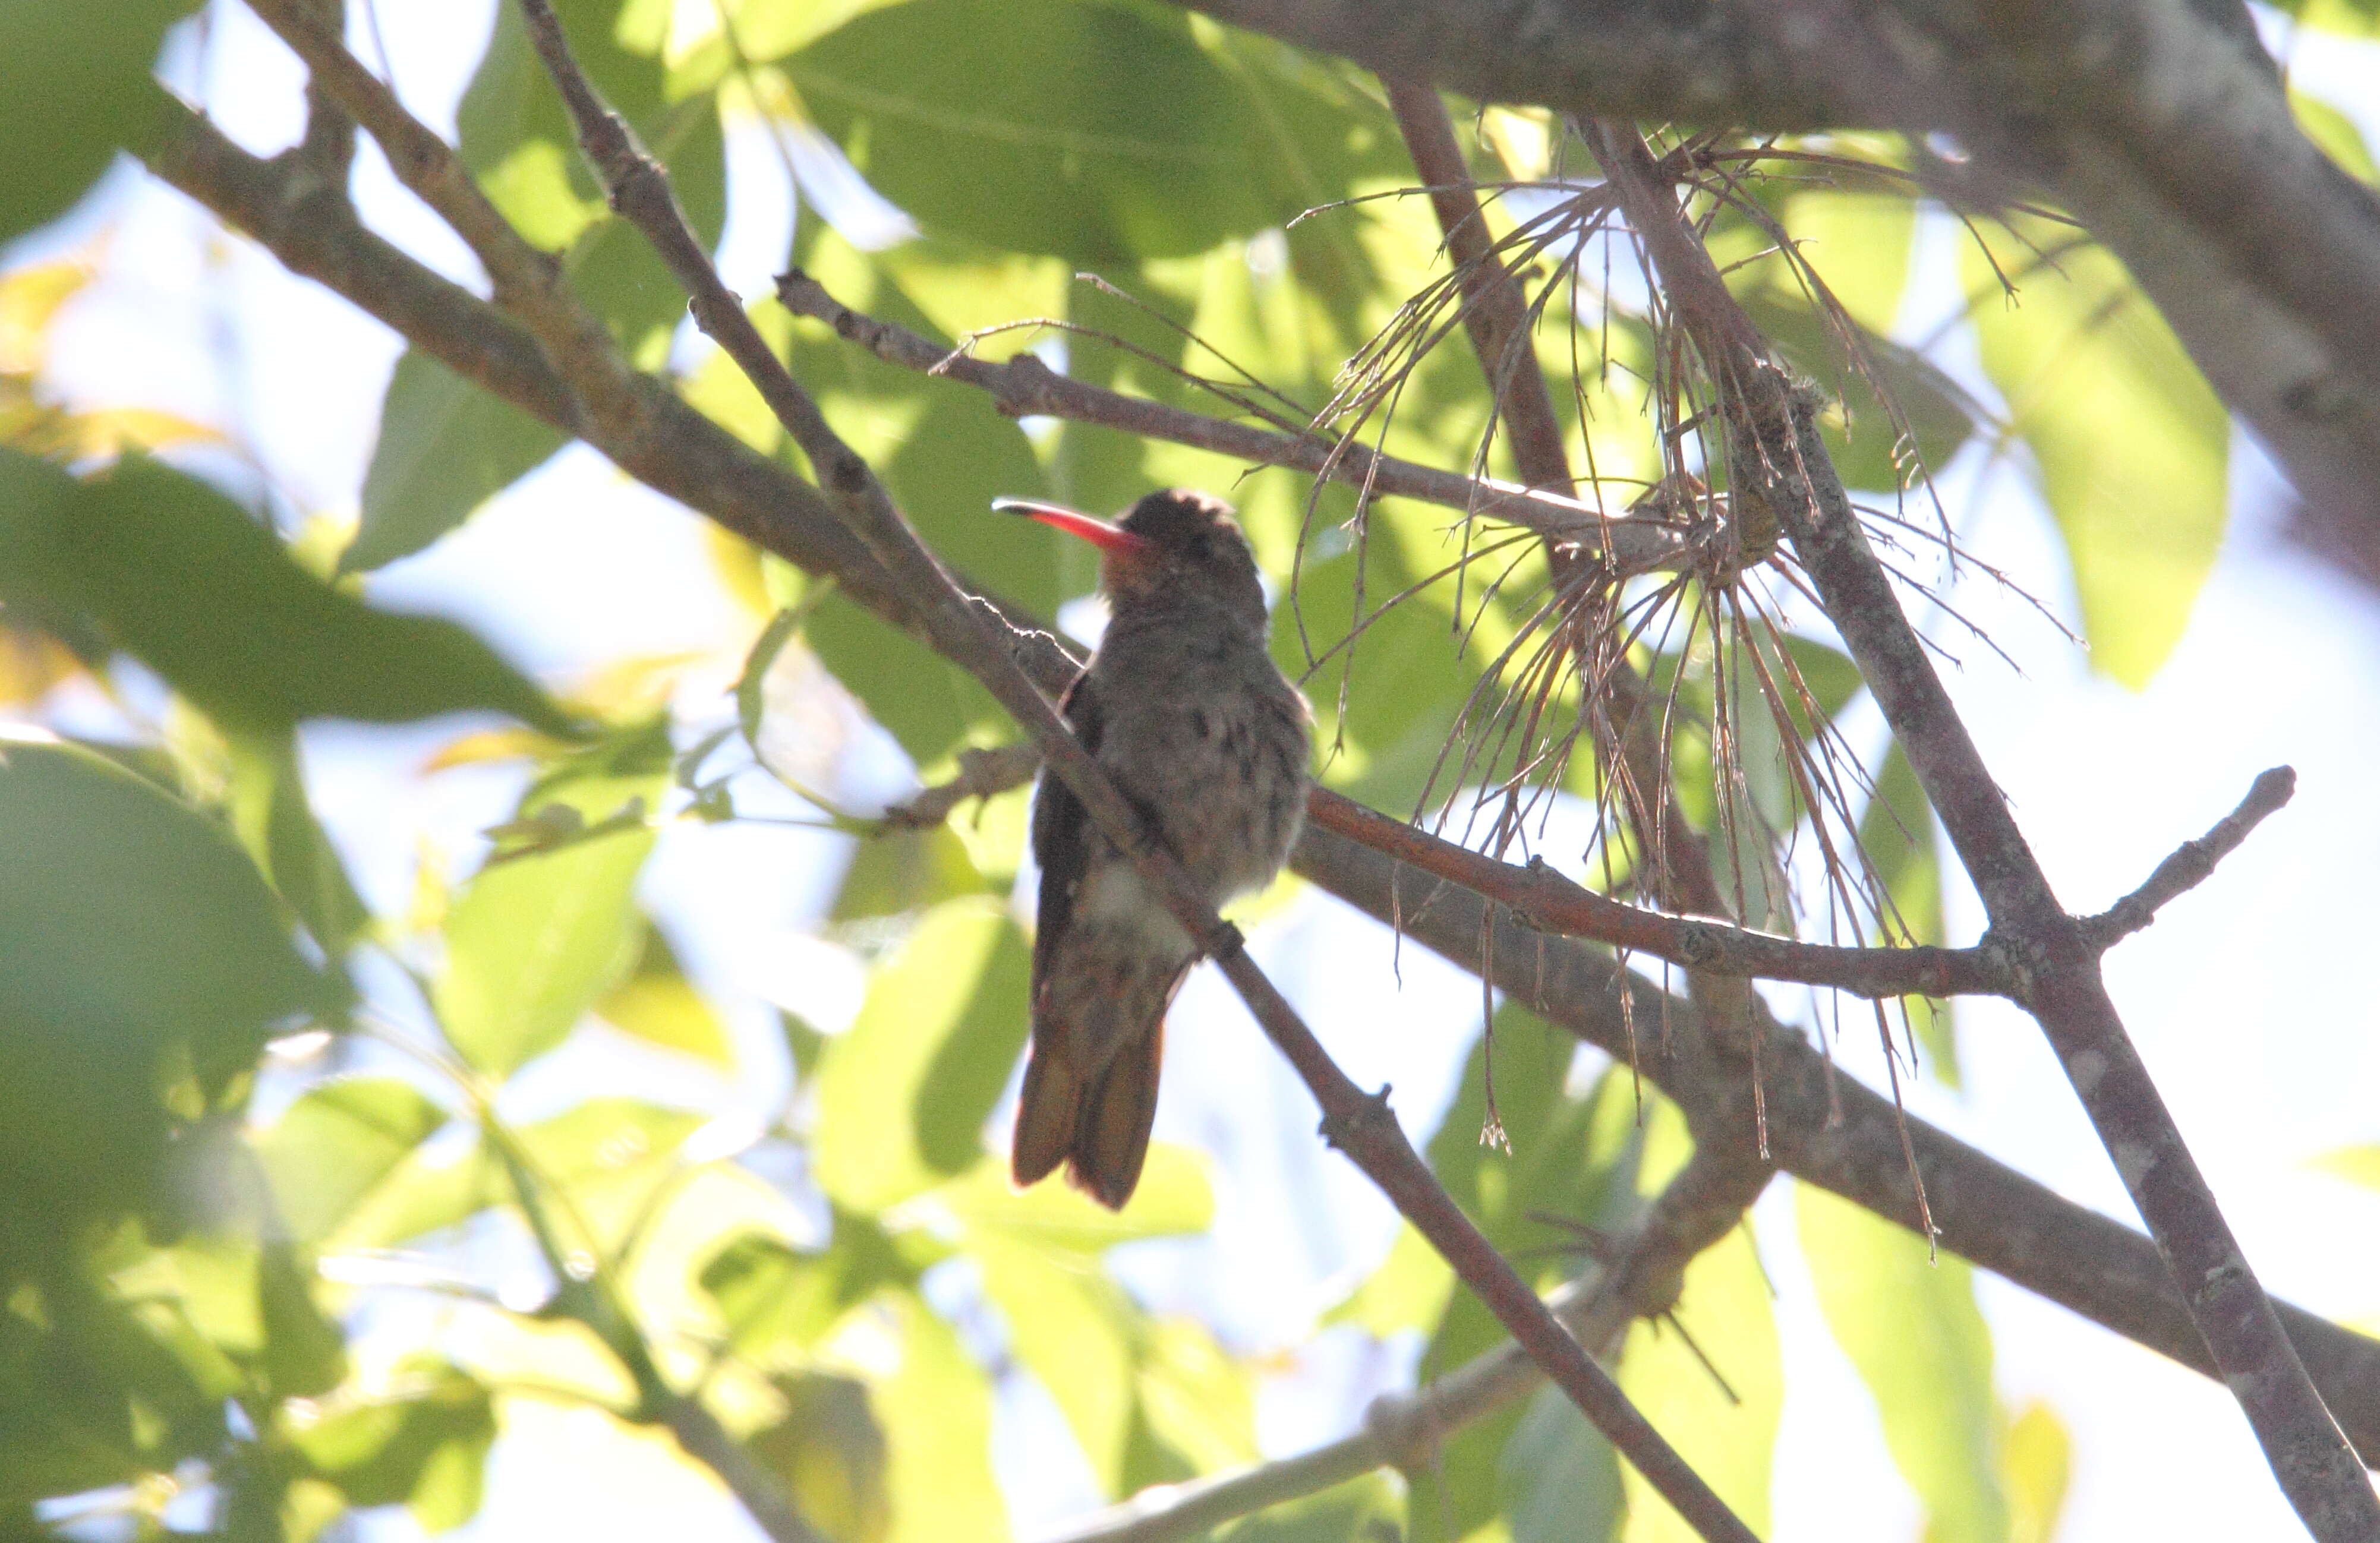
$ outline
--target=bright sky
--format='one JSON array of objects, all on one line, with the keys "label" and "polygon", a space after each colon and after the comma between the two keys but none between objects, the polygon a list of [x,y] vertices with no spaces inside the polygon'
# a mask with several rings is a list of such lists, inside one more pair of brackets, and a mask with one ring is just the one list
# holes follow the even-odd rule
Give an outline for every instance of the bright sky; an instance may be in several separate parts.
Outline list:
[{"label": "bright sky", "polygon": [[[2085,660],[2007,597],[1971,584],[1955,600],[2003,639],[2029,679],[1976,651],[1950,688],[2062,895],[2074,909],[2101,908],[2234,804],[2263,767],[2293,763],[2300,792],[2217,875],[2108,960],[2114,996],[2266,1286],[2322,1313],[2380,1318],[2380,1197],[2306,1168],[2314,1153],[2380,1137],[2380,1049],[2369,982],[2374,871],[2380,871],[2380,607],[2297,554],[2278,536],[2281,483],[2244,440],[2234,458],[2235,515],[2225,553],[2177,655],[2138,696],[2092,677]],[[52,382],[77,401],[156,405],[221,426],[254,446],[286,508],[353,510],[396,338],[242,241],[219,239],[200,211],[120,165],[105,198],[41,255],[111,228],[104,278],[61,322]],[[1308,1100],[1211,973],[1200,973],[1177,1005],[1157,1137],[1202,1145],[1218,1161],[1219,1221],[1214,1242],[1140,1245],[1123,1269],[1149,1301],[1199,1311],[1243,1351],[1297,1343],[1335,1291],[1380,1257],[1394,1217],[1355,1173],[1316,1142]],[[742,626],[710,579],[697,522],[574,449],[435,548],[373,578],[376,598],[464,617],[554,685],[622,654],[719,648]],[[2048,1399],[2077,1445],[2064,1540],[2288,1536],[2293,1526],[2232,1403],[2216,1386],[1990,1279],[1983,1280],[2007,1400]],[[650,1095],[719,1109],[773,1110],[785,1075],[759,999],[791,1000],[829,1028],[856,1010],[860,971],[849,954],[807,936],[845,856],[840,838],[742,824],[668,832],[645,888],[697,971],[731,1006],[751,1068],[741,1085],[620,1059],[604,1076]],[[1435,1121],[1477,1020],[1476,983],[1408,949],[1396,986],[1382,929],[1309,892],[1258,928],[1254,948],[1359,1083],[1391,1083],[1409,1127]],[[1788,1357],[1786,1432],[1777,1458],[1778,1540],[1911,1537],[1918,1513],[1887,1457],[1869,1400],[1815,1311],[1782,1184],[1757,1210]],[[403,905],[420,831],[460,856],[518,791],[507,773],[412,774],[455,725],[402,730],[316,727],[304,744],[321,809],[376,905]],[[2035,1029],[2005,1003],[1961,1006],[1967,1092],[1913,1091],[1916,1110],[2069,1197],[2131,1221],[2123,1193]],[[660,1452],[608,1457],[600,1490],[502,1449],[479,1536],[639,1537],[657,1524],[735,1537],[741,1519]],[[178,63],[230,134],[261,152],[295,139],[301,71],[239,5],[216,3],[203,55]],[[1341,1330],[1267,1385],[1260,1414],[1267,1450],[1285,1453],[1342,1433],[1412,1361]],[[1943,481],[1978,553],[2070,615],[2062,559],[2020,475],[1962,460]],[[1000,1452],[1020,1535],[1030,1537],[1097,1499],[1044,1394],[1014,1379],[1003,1392]],[[381,9],[394,79],[417,113],[447,129],[492,0],[419,0]],[[736,218],[723,253],[730,284],[751,293],[780,262],[791,209],[768,152],[747,136],[731,145]],[[429,262],[468,279],[473,264],[366,149],[356,184],[368,220]],[[2369,50],[2305,52],[2297,79],[2374,124],[2380,67]],[[1953,260],[1946,226],[1928,236],[1902,335],[1923,336],[1949,302]],[[1988,398],[1962,336],[1944,362]],[[1954,941],[1980,930],[1978,908],[1962,894],[1951,916]],[[899,768],[878,754],[857,778],[892,793]],[[1853,1044],[1843,1063],[1873,1078],[1873,1050]]]}]

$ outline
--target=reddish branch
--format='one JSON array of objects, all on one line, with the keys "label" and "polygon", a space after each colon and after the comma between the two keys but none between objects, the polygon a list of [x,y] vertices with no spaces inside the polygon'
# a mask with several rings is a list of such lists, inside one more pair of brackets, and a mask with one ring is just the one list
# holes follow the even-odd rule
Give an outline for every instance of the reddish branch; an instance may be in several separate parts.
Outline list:
[{"label": "reddish branch", "polygon": [[1582,127],[1723,398],[1735,404],[1741,475],[1761,476],[1797,553],[1936,809],[2019,974],[2019,998],[2043,1027],[2291,1503],[2316,1538],[2380,1543],[2380,1502],[2306,1373],[2121,1024],[2100,975],[2098,948],[2058,903],[1867,544],[1815,428],[1814,405],[1770,358],[1766,342],[1735,301],[1633,128],[1590,121]]},{"label": "reddish branch", "polygon": [[1708,918],[1674,916],[1619,902],[1583,887],[1536,857],[1524,866],[1510,864],[1456,844],[1322,788],[1308,802],[1311,821],[1502,905],[1540,931],[1587,938],[1694,969],[1738,978],[1754,977],[1830,987],[1868,998],[2013,993],[2013,981],[2005,960],[1995,949],[1923,947],[1866,949],[1806,943]]}]

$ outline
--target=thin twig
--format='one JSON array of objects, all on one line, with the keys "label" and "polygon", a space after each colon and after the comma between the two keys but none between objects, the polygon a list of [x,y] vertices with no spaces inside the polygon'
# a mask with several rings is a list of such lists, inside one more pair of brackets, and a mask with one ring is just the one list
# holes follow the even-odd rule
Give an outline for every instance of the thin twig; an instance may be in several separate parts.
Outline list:
[{"label": "thin twig", "polygon": [[2283,765],[2261,772],[2240,806],[2197,840],[2186,842],[2166,858],[2139,888],[2103,913],[2081,919],[2080,925],[2088,946],[2103,952],[2126,936],[2150,926],[2160,907],[2208,879],[2220,860],[2237,848],[2261,821],[2288,803],[2293,795],[2297,779],[2293,769]]},{"label": "thin twig", "polygon": [[945,782],[925,788],[909,799],[885,810],[880,823],[894,829],[925,829],[942,823],[959,805],[972,799],[988,799],[1029,783],[1041,765],[1040,748],[1029,742],[988,748],[969,748],[959,751],[957,774]]},{"label": "thin twig", "polygon": [[979,606],[960,590],[916,535],[864,460],[845,443],[766,344],[695,237],[660,165],[638,148],[625,122],[605,105],[576,64],[549,0],[520,0],[531,39],[578,128],[581,147],[606,184],[613,206],[644,233],[689,294],[697,322],[727,350],[812,463],[830,503],[907,590],[941,650],[984,684],[1039,747],[1050,770],[1062,780],[1206,954],[1215,961],[1323,1107],[1322,1134],[1361,1166],[1582,1409],[1681,1515],[1707,1538],[1752,1538],[1749,1529],[1624,1397],[1454,1203],[1405,1137],[1381,1094],[1366,1095],[1336,1066],[1302,1020],[1247,954],[1238,930],[1219,917],[1173,856],[1146,837],[1144,822],[1024,674]]},{"label": "thin twig", "polygon": [[981,388],[1006,417],[1052,417],[1183,444],[1254,463],[1297,469],[1362,488],[1504,520],[1551,539],[1601,553],[1608,545],[1615,561],[1631,571],[1657,571],[1687,562],[1677,532],[1656,524],[1607,516],[1598,506],[1552,490],[1442,471],[1311,432],[1294,436],[1112,392],[1059,374],[1029,351],[998,363],[942,346],[916,333],[845,306],[812,276],[797,269],[779,275],[775,293],[789,310],[824,322],[844,338],[886,362]]}]

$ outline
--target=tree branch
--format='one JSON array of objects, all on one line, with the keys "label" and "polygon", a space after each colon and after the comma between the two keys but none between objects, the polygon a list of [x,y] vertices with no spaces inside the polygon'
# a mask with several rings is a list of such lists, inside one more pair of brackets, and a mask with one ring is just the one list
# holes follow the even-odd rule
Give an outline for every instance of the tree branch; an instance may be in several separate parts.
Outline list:
[{"label": "tree branch", "polygon": [[2294,792],[2296,780],[2294,770],[2284,765],[2261,773],[2240,806],[2199,839],[2187,842],[2167,857],[2139,888],[2102,914],[2081,919],[2080,926],[2088,946],[2103,952],[2126,936],[2148,927],[2163,905],[2209,878],[2217,863],[2238,847],[2261,821],[2288,803]]},{"label": "tree branch", "polygon": [[[1423,1468],[1445,1435],[1524,1396],[1543,1381],[1541,1370],[1515,1345],[1507,1343],[1409,1394],[1385,1393],[1373,1401],[1358,1431],[1306,1452],[1184,1483],[1160,1487],[1074,1522],[1046,1543],[1161,1543],[1189,1537],[1260,1510],[1315,1494],[1377,1468]],[[1686,1265],[1736,1227],[1774,1171],[1763,1165],[1733,1163],[1700,1148],[1594,1267],[1548,1296],[1548,1306],[1594,1356],[1608,1359],[1633,1318],[1658,1316],[1675,1306]]]},{"label": "tree branch", "polygon": [[1730,977],[1787,980],[1839,989],[1864,998],[1976,994],[2013,995],[2017,985],[2005,957],[1996,948],[1857,948],[1809,943],[1748,929],[1719,919],[1673,916],[1613,900],[1577,884],[1536,857],[1525,867],[1503,862],[1394,820],[1328,790],[1318,789],[1308,804],[1313,822],[1504,905],[1541,932],[1586,938],[1687,967]]},{"label": "tree branch", "polygon": [[[358,224],[336,195],[310,185],[299,167],[251,156],[161,91],[158,106],[175,124],[150,159],[152,171],[272,251],[287,268],[325,286],[481,388],[565,431],[574,427],[566,388],[529,337],[487,303],[423,267]],[[1924,1122],[1906,1121],[1944,1248],[2204,1375],[2216,1374],[2183,1303],[2148,1238],[2079,1207]],[[1627,1011],[1613,962],[1573,942],[1534,930],[1511,916],[1489,928],[1476,898],[1311,823],[1292,861],[1310,881],[1463,966],[1537,1004],[1548,1018],[1620,1058],[1632,1050]],[[810,486],[754,453],[656,383],[651,393],[660,452],[631,465],[619,449],[594,442],[633,476],[814,575],[905,633],[921,632],[904,597],[870,553],[840,526]],[[1919,1222],[1892,1105],[1843,1076],[1799,1038],[1772,1031],[1763,1048],[1773,1148],[1781,1165],[1797,1175],[1914,1231]],[[1697,1015],[1682,997],[1639,1012],[1657,1011],[1669,1030],[1660,1054],[1644,1063],[1699,1130],[1723,1130],[1752,1104],[1748,1068],[1706,1046]],[[2366,1457],[2380,1466],[2380,1344],[2287,1304],[2279,1305],[2319,1387]],[[1058,638],[1021,657],[1046,689],[1060,690],[1080,667]],[[1493,937],[1492,957],[1481,956],[1483,936]]]},{"label": "tree branch", "polygon": [[548,0],[519,0],[532,40],[578,127],[581,146],[608,187],[613,206],[644,233],[690,294],[697,321],[735,360],[816,468],[830,502],[906,591],[943,653],[974,674],[1019,722],[1058,775],[1208,956],[1213,957],[1264,1029],[1304,1078],[1324,1111],[1323,1135],[1355,1160],[1588,1417],[1688,1523],[1707,1539],[1751,1539],[1752,1533],[1626,1399],[1457,1207],[1403,1136],[1382,1093],[1367,1096],[1347,1078],[1245,951],[1237,929],[1219,918],[1174,857],[1146,838],[1139,817],[1011,657],[979,610],[926,549],[864,461],[844,443],[765,343],[694,237],[662,172],[577,69]]},{"label": "tree branch", "polygon": [[1030,352],[996,363],[948,347],[841,303],[811,275],[795,269],[779,277],[776,295],[790,311],[823,322],[841,336],[890,364],[971,384],[988,393],[1006,417],[1044,416],[1101,426],[1266,465],[1286,467],[1369,490],[1504,520],[1550,540],[1604,552],[1633,573],[1675,566],[1683,560],[1680,532],[1656,523],[1605,516],[1598,507],[1545,486],[1523,487],[1493,479],[1466,477],[1379,454],[1354,441],[1339,442],[1313,432],[1293,435],[1188,411],[1098,387],[1057,373]]},{"label": "tree branch", "polygon": [[2058,902],[1869,548],[1815,427],[1814,405],[1770,360],[1766,342],[1737,305],[1633,128],[1590,122],[1583,128],[1715,383],[1742,421],[1742,470],[1767,480],[1767,494],[1982,897],[1997,937],[2018,958],[2020,999],[2040,1022],[2260,1441],[2285,1493],[2316,1538],[2380,1541],[2380,1502],[2306,1373],[2130,1039],[2100,978],[2099,956]]},{"label": "tree branch", "polygon": [[[1939,1246],[2206,1376],[2220,1375],[2165,1263],[2150,1238],[2064,1198],[1852,1081],[1797,1033],[1779,1027],[1755,1000],[1771,1152],[1783,1172],[1828,1190],[1915,1233],[1924,1228],[1910,1158],[1924,1184]],[[1620,1062],[1635,1053],[1645,1018],[1662,1024],[1658,1052],[1641,1056],[1643,1074],[1681,1106],[1698,1146],[1751,1157],[1755,1089],[1742,1049],[1719,1040],[1685,997],[1658,991],[1594,948],[1535,931],[1524,920],[1325,829],[1309,829],[1293,860],[1298,873],[1400,933],[1492,984]],[[2380,1466],[2380,1343],[2285,1304],[2280,1310],[2324,1393],[2372,1465]]]}]

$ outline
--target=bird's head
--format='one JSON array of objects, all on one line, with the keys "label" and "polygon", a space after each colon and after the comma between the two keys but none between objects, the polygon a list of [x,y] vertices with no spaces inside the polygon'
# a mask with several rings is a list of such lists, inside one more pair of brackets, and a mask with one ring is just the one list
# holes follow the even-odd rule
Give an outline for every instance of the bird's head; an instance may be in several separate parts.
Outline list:
[{"label": "bird's head", "polygon": [[1092,542],[1101,553],[1101,586],[1118,613],[1154,607],[1204,603],[1217,606],[1262,631],[1266,618],[1265,602],[1252,550],[1228,505],[1208,494],[1174,488],[1147,494],[1114,523],[1038,500],[1005,498],[995,501],[994,508],[1021,514]]}]

